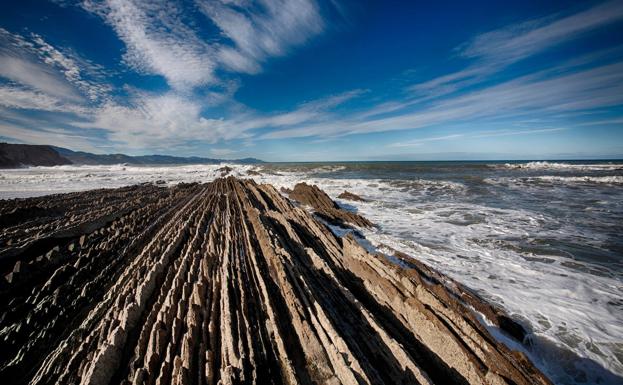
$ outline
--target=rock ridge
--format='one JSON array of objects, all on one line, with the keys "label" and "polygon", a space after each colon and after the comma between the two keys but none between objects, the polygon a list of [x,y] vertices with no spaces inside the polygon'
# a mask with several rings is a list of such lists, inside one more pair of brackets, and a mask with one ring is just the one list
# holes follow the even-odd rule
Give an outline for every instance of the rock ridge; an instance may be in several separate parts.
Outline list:
[{"label": "rock ridge", "polygon": [[373,225],[369,220],[362,216],[353,212],[343,209],[335,202],[323,191],[315,185],[309,185],[305,183],[297,183],[292,191],[287,190],[283,191],[292,199],[300,203],[311,207],[318,216],[333,225],[345,227],[352,227],[349,225],[355,225],[361,227],[372,227]]},{"label": "rock ridge", "polygon": [[[411,264],[406,256],[399,264],[364,249],[352,236],[339,237],[302,207],[293,204],[271,186],[230,177],[203,184],[184,184],[169,188],[145,185],[0,202],[0,367],[3,384],[364,384],[550,384],[525,356],[497,342],[451,290],[447,289],[424,265]],[[294,188],[295,197],[303,190],[329,216],[336,214],[320,189],[308,187]]]}]

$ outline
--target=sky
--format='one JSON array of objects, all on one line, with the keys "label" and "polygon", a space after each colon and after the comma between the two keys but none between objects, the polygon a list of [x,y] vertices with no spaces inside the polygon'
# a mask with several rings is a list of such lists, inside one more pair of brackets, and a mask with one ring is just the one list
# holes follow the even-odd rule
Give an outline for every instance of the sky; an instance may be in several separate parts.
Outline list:
[{"label": "sky", "polygon": [[466,1],[260,0],[107,1],[21,0],[4,2],[0,14],[0,141],[52,145],[97,153],[158,154],[228,158],[256,157],[268,161],[557,159],[623,158],[623,1]]}]

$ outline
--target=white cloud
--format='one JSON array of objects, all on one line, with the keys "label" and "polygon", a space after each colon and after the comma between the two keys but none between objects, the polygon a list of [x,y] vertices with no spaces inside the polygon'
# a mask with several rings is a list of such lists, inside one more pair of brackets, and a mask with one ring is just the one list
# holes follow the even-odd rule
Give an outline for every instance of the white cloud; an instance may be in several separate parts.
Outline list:
[{"label": "white cloud", "polygon": [[216,124],[200,116],[201,106],[200,104],[171,93],[160,95],[136,94],[128,105],[121,105],[114,102],[108,102],[93,111],[92,119],[87,122],[76,122],[75,126],[83,128],[96,128],[106,130],[110,139],[118,144],[133,148],[149,147],[163,143],[174,145],[190,139],[214,141],[218,137]]},{"label": "white cloud", "polygon": [[476,84],[484,80],[489,75],[509,65],[541,52],[547,49],[571,40],[596,29],[623,19],[623,2],[615,0],[601,4],[580,12],[564,17],[554,15],[536,20],[532,20],[484,33],[457,48],[457,52],[464,58],[477,60],[476,62],[462,70],[446,74],[409,87],[408,89],[417,93],[427,93],[434,92],[433,97],[450,94],[462,88]]},{"label": "white cloud", "polygon": [[36,130],[29,128],[7,124],[0,122],[0,136],[8,138],[21,143],[52,145],[62,147],[70,147],[71,149],[84,151],[99,152],[93,144],[93,139],[87,136],[80,135],[68,130],[60,129],[48,129]]},{"label": "white cloud", "polygon": [[62,112],[85,113],[87,109],[70,103],[67,103],[53,96],[48,95],[42,92],[17,86],[12,86],[0,85],[0,106],[17,109],[27,109]]},{"label": "white cloud", "polygon": [[85,0],[82,5],[86,10],[100,15],[113,29],[126,46],[125,61],[133,68],[141,73],[162,75],[173,88],[185,90],[220,82],[214,73],[220,68],[235,72],[256,73],[260,71],[262,61],[269,57],[283,55],[288,48],[302,43],[322,31],[323,23],[317,4],[312,0],[262,0],[257,2],[243,1],[196,1],[197,7],[216,24],[228,41],[222,42],[202,39],[179,3],[161,0],[151,2],[132,0],[109,0],[102,2]]},{"label": "white cloud", "polygon": [[[103,83],[100,74],[101,68],[87,61],[76,56],[72,57],[56,48],[48,43],[39,35],[32,34],[32,40],[35,44],[35,49],[40,59],[45,63],[60,70],[68,82],[80,89],[91,101],[97,101],[105,98],[112,89],[110,85]],[[83,75],[85,67],[87,68],[91,76],[96,75],[96,81],[86,80]]]},{"label": "white cloud", "polygon": [[338,136],[419,128],[442,123],[455,122],[478,118],[505,117],[519,116],[527,112],[532,115],[565,112],[574,112],[623,104],[623,62],[616,63],[590,69],[553,77],[546,77],[547,73],[538,73],[516,79],[469,93],[439,101],[419,110],[404,112],[388,117],[374,119],[362,118],[356,115],[349,118],[321,124],[306,124],[296,127],[273,131],[262,136],[266,139],[318,136]]},{"label": "white cloud", "polygon": [[236,124],[243,126],[247,130],[258,128],[275,128],[313,122],[324,121],[331,119],[333,115],[329,113],[329,110],[363,94],[364,90],[352,90],[339,94],[330,96],[302,104],[292,111],[274,114],[266,116],[246,116]]},{"label": "white cloud", "polygon": [[261,0],[257,2],[209,1],[200,1],[200,8],[220,29],[224,35],[235,44],[235,49],[228,47],[223,48],[219,53],[220,61],[228,68],[235,71],[254,73],[260,69],[259,63],[268,57],[283,55],[289,47],[303,43],[313,36],[322,32],[324,27],[324,23],[319,11],[318,5],[312,0]]},{"label": "white cloud", "polygon": [[[73,113],[77,115],[72,125],[81,129],[102,129],[116,145],[128,148],[147,148],[163,143],[182,145],[188,141],[205,141],[211,143],[234,138],[241,139],[252,137],[249,131],[265,127],[282,127],[316,120],[325,116],[327,110],[353,97],[357,93],[347,93],[304,104],[292,111],[267,115],[259,114],[232,100],[239,83],[234,80],[219,80],[215,73],[219,68],[235,72],[255,73],[261,69],[261,63],[270,57],[284,55],[291,48],[322,32],[324,24],[315,0],[273,0],[183,3],[160,0],[148,2],[133,0],[84,0],[81,4],[84,9],[100,16],[115,32],[125,45],[124,62],[140,73],[162,75],[173,90],[160,95],[132,90],[126,102],[110,97],[112,88],[96,76],[101,69],[67,50],[56,48],[35,33],[25,37],[0,29],[0,75],[14,82],[0,87],[0,106],[16,110],[34,110]],[[239,112],[230,119],[205,117],[206,108],[229,101]],[[222,35],[208,40],[198,32],[197,21],[207,22],[205,15],[221,30]],[[196,88],[203,86],[203,98],[196,97]],[[188,12],[193,6],[203,11],[194,15]]]},{"label": "white cloud", "polygon": [[126,46],[125,61],[133,68],[142,73],[163,75],[172,87],[185,88],[208,84],[214,80],[215,65],[213,48],[198,37],[194,30],[183,23],[182,14],[176,3],[165,1],[154,1],[110,0],[103,2],[87,0],[83,3],[84,8],[101,16],[113,29]]},{"label": "white cloud", "polygon": [[95,109],[87,117],[89,121],[72,123],[74,126],[86,129],[102,129],[107,131],[110,139],[119,145],[131,148],[143,148],[166,143],[172,146],[195,141],[204,141],[212,143],[234,139],[252,138],[252,130],[269,127],[282,127],[327,118],[327,110],[360,95],[362,91],[356,90],[305,103],[292,111],[265,116],[249,110],[243,111],[230,119],[210,119],[202,116],[203,104],[201,100],[192,99],[175,92],[158,95],[135,91],[129,103],[123,105],[110,101]]},{"label": "white cloud", "polygon": [[472,133],[474,134],[452,134],[441,136],[420,138],[412,140],[392,143],[386,146],[389,147],[400,148],[403,147],[417,147],[429,142],[452,140],[461,138],[463,139],[484,138],[489,137],[512,136],[528,135],[535,134],[562,131],[567,128],[558,127],[556,128],[534,129],[512,130],[508,129],[494,130]]},{"label": "white cloud", "polygon": [[[112,88],[101,80],[99,67],[77,56],[62,52],[48,43],[40,36],[35,34],[25,37],[0,28],[0,76],[58,98],[78,103],[83,101],[83,94],[90,100],[95,101],[104,97]],[[87,69],[88,75],[97,77],[95,81],[85,79],[83,67]]]},{"label": "white cloud", "polygon": [[218,157],[230,155],[236,153],[237,151],[231,149],[225,148],[212,148],[211,150],[210,148],[210,153],[214,156],[218,156]]},{"label": "white cloud", "polygon": [[450,135],[422,138],[408,141],[393,143],[388,145],[387,147],[408,147],[419,146],[427,142],[440,141],[455,139],[465,136],[462,134],[452,134]]},{"label": "white cloud", "polygon": [[476,133],[470,137],[476,138],[495,137],[504,136],[508,136],[527,135],[545,133],[563,131],[568,128],[562,127],[558,127],[554,128],[533,129],[523,130],[500,130],[481,132]]},{"label": "white cloud", "polygon": [[13,55],[5,50],[0,50],[0,76],[17,83],[31,87],[52,96],[65,100],[76,102],[80,102],[82,98],[75,88],[70,85],[53,69],[48,66],[26,58]]},{"label": "white cloud", "polygon": [[[459,54],[475,63],[459,71],[449,73],[411,87],[417,96],[386,101],[372,106],[369,110],[340,116],[338,107],[368,91],[355,90],[300,104],[291,110],[263,114],[239,104],[235,105],[237,113],[221,117],[206,118],[207,109],[225,101],[235,104],[233,97],[239,85],[238,81],[218,79],[221,70],[256,74],[268,58],[281,55],[324,31],[326,27],[315,0],[215,0],[181,4],[167,1],[107,0],[100,2],[85,0],[82,7],[104,18],[125,44],[124,61],[140,73],[162,75],[173,89],[163,94],[132,91],[125,103],[108,97],[110,86],[91,80],[89,64],[67,50],[55,48],[38,35],[32,34],[26,38],[0,30],[0,75],[13,82],[0,86],[0,105],[17,111],[32,109],[57,112],[71,112],[78,116],[71,124],[78,129],[102,129],[118,149],[172,148],[198,142],[215,143],[235,139],[243,141],[303,137],[333,138],[346,135],[410,129],[473,119],[511,118],[527,114],[544,116],[623,104],[623,61],[586,70],[595,58],[522,77],[466,93],[466,86],[478,84],[490,74],[510,64],[622,18],[623,6],[620,2],[609,2],[569,16],[549,17],[482,34],[459,48]],[[204,14],[197,14],[205,24],[207,16],[221,32],[221,36],[208,41],[198,33],[196,16],[188,16],[188,7],[198,7]],[[548,132],[560,129],[481,132],[480,137]],[[457,139],[461,134],[425,138],[399,144],[394,147],[416,146],[424,142]],[[213,148],[225,155],[229,148]]]},{"label": "white cloud", "polygon": [[507,63],[514,62],[535,54],[545,49],[577,37],[598,27],[623,19],[623,2],[616,0],[603,3],[581,12],[555,20],[550,17],[526,22],[479,35],[460,50],[461,54],[466,57],[482,59],[493,62],[503,62]]}]

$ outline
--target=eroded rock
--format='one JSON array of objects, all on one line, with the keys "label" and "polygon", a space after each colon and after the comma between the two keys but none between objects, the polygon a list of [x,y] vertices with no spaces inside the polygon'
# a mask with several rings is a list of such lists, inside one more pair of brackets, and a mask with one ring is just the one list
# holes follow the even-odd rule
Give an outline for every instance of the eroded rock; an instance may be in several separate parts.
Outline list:
[{"label": "eroded rock", "polygon": [[[0,265],[3,275],[12,274],[16,263],[29,265],[28,278],[0,287],[0,376],[5,384],[119,384],[297,384],[531,384],[548,384],[548,380],[522,355],[496,341],[465,306],[480,303],[478,298],[446,282],[444,277],[405,256],[401,264],[390,262],[385,256],[369,253],[352,237],[339,238],[306,210],[293,204],[271,186],[231,177],[206,184],[188,184],[164,189],[150,185],[0,202],[0,216],[22,205],[65,214],[14,222],[0,231]],[[370,224],[341,209],[315,186],[297,186],[291,195],[327,218],[358,224]]]},{"label": "eroded rock", "polygon": [[217,169],[217,171],[219,171],[222,177],[223,177],[231,173],[234,170],[230,167],[228,166],[224,166]]},{"label": "eroded rock", "polygon": [[309,185],[305,183],[298,183],[289,194],[290,198],[305,205],[312,207],[317,215],[326,220],[331,224],[346,227],[350,224],[362,227],[373,227],[372,223],[365,218],[355,213],[343,209],[336,203],[323,191],[314,185]]},{"label": "eroded rock", "polygon": [[348,200],[355,201],[366,202],[367,200],[355,194],[348,191],[344,191],[338,195],[338,198]]}]

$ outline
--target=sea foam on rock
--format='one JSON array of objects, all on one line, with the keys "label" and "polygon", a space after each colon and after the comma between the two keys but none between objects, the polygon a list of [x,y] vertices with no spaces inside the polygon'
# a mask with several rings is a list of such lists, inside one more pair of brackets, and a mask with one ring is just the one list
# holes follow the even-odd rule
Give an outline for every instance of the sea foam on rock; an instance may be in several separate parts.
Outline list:
[{"label": "sea foam on rock", "polygon": [[[40,214],[33,218],[6,220],[0,232],[0,267],[4,276],[13,273],[18,262],[21,279],[0,284],[0,376],[5,384],[42,384],[63,383],[86,384],[284,384],[384,384],[408,383],[431,384],[549,384],[548,380],[521,354],[496,341],[465,305],[460,291],[449,287],[442,276],[406,257],[399,264],[363,248],[352,236],[337,237],[309,212],[293,204],[271,186],[231,177],[204,184],[186,184],[168,188],[147,185],[0,202],[0,219],[20,208],[35,208]],[[340,223],[371,226],[365,218],[339,208],[317,186],[298,186],[289,194]]]}]

